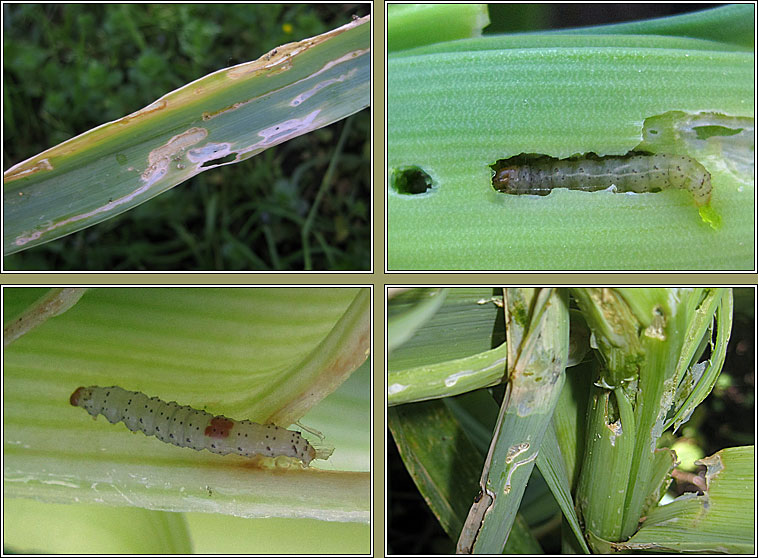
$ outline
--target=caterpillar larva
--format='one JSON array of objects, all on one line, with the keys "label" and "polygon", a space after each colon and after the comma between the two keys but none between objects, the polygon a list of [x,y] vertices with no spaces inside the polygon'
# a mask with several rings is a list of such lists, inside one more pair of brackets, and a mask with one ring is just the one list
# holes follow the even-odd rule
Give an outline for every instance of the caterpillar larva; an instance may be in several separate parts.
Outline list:
[{"label": "caterpillar larva", "polygon": [[306,467],[314,458],[323,458],[299,432],[290,431],[272,424],[263,425],[246,420],[238,421],[219,415],[215,415],[173,402],[169,402],[115,386],[107,387],[91,386],[77,388],[70,397],[71,405],[82,407],[94,417],[101,414],[111,423],[123,422],[130,431],[140,431],[149,436],[154,435],[162,441],[181,447],[189,447],[198,451],[204,449],[223,455],[232,453],[247,457],[262,456],[276,458],[282,456],[299,460]]},{"label": "caterpillar larva", "polygon": [[700,163],[686,156],[667,154],[643,154],[633,152],[627,155],[601,157],[590,154],[584,158],[557,159],[546,155],[528,158],[521,156],[499,161],[494,166],[493,186],[498,190],[510,194],[525,194],[548,195],[555,187],[586,191],[603,190],[613,186],[619,192],[645,193],[669,189],[686,189],[692,194],[697,205],[703,206],[709,203],[711,195],[711,175]]}]

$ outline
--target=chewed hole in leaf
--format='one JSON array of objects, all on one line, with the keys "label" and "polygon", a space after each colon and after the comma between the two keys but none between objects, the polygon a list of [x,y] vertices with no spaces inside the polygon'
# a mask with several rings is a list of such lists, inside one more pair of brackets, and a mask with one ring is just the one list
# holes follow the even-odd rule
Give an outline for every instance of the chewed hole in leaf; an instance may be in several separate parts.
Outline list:
[{"label": "chewed hole in leaf", "polygon": [[236,161],[237,156],[236,153],[231,153],[231,154],[215,159],[204,162],[200,167],[209,167],[218,165],[226,163],[230,163]]},{"label": "chewed hole in leaf", "polygon": [[390,173],[390,186],[396,193],[404,195],[413,195],[424,194],[433,190],[435,187],[434,181],[430,175],[418,166],[405,166],[392,169]]}]

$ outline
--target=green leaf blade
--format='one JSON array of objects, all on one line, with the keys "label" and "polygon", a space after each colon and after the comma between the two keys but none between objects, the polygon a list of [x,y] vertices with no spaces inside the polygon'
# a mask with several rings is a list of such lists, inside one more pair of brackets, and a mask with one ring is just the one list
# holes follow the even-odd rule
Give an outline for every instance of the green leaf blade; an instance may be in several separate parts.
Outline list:
[{"label": "green leaf blade", "polygon": [[[560,189],[545,197],[508,196],[493,191],[490,164],[521,153],[539,153],[559,158],[588,152],[604,155],[629,153],[641,142],[644,119],[675,109],[696,113],[705,109],[729,115],[753,117],[752,101],[754,94],[752,53],[676,48],[680,39],[671,39],[671,48],[663,48],[658,38],[654,48],[595,47],[561,47],[500,50],[480,48],[487,39],[477,39],[475,50],[389,57],[388,68],[388,170],[417,165],[432,177],[434,188],[422,196],[401,195],[390,186],[388,197],[388,269],[751,269],[753,260],[753,190],[713,166],[713,208],[723,217],[723,226],[717,232],[701,219],[688,193],[671,191],[646,194],[587,193]],[[424,95],[418,93],[418,83],[424,83]]]},{"label": "green leaf blade", "polygon": [[489,24],[488,8],[486,4],[420,4],[394,5],[390,4],[388,8],[388,52],[411,48],[418,45],[480,35],[482,28]]},{"label": "green leaf blade", "polygon": [[333,123],[368,106],[370,70],[370,20],[368,16],[316,37],[277,48],[258,60],[214,72],[162,97],[147,107],[118,120],[100,126],[10,168],[4,174],[4,251],[6,255],[59,238],[131,209],[195,175],[219,165],[242,161],[286,140]]},{"label": "green leaf blade", "polygon": [[660,506],[649,515],[639,531],[628,542],[615,545],[618,550],[644,550],[672,552],[753,554],[755,547],[753,532],[755,514],[754,495],[754,445],[724,449],[700,462],[709,466],[706,475],[708,490],[703,495],[686,494],[666,505]]},{"label": "green leaf blade", "polygon": [[754,48],[755,25],[754,5],[742,4],[734,4],[682,15],[641,21],[586,28],[560,30],[555,33],[567,34],[588,32],[599,33],[632,33],[642,35],[666,35],[701,38],[735,44]]}]

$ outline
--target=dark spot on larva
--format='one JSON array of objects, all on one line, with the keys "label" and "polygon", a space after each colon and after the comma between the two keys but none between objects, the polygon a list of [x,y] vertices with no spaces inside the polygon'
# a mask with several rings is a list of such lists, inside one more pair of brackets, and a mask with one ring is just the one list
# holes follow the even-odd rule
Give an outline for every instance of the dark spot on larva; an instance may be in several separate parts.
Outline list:
[{"label": "dark spot on larva", "polygon": [[234,421],[231,420],[224,416],[217,416],[212,418],[210,424],[205,430],[205,435],[215,438],[225,438],[229,436],[234,426]]}]

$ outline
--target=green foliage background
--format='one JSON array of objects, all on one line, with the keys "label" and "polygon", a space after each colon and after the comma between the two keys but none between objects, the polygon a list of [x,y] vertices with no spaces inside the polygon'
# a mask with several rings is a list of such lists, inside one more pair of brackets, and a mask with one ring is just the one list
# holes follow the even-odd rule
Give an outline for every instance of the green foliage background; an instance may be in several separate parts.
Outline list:
[{"label": "green foliage background", "polygon": [[[4,169],[91,128],[134,112],[174,89],[221,68],[256,59],[277,46],[323,33],[368,13],[367,4],[298,4],[234,5],[218,4],[4,4]],[[275,147],[242,164],[226,166],[203,174],[128,213],[58,241],[4,259],[8,270],[303,270],[300,231],[347,120]],[[321,204],[313,231],[313,269],[337,270],[370,268],[370,112],[366,110],[354,115],[333,180]]]}]

